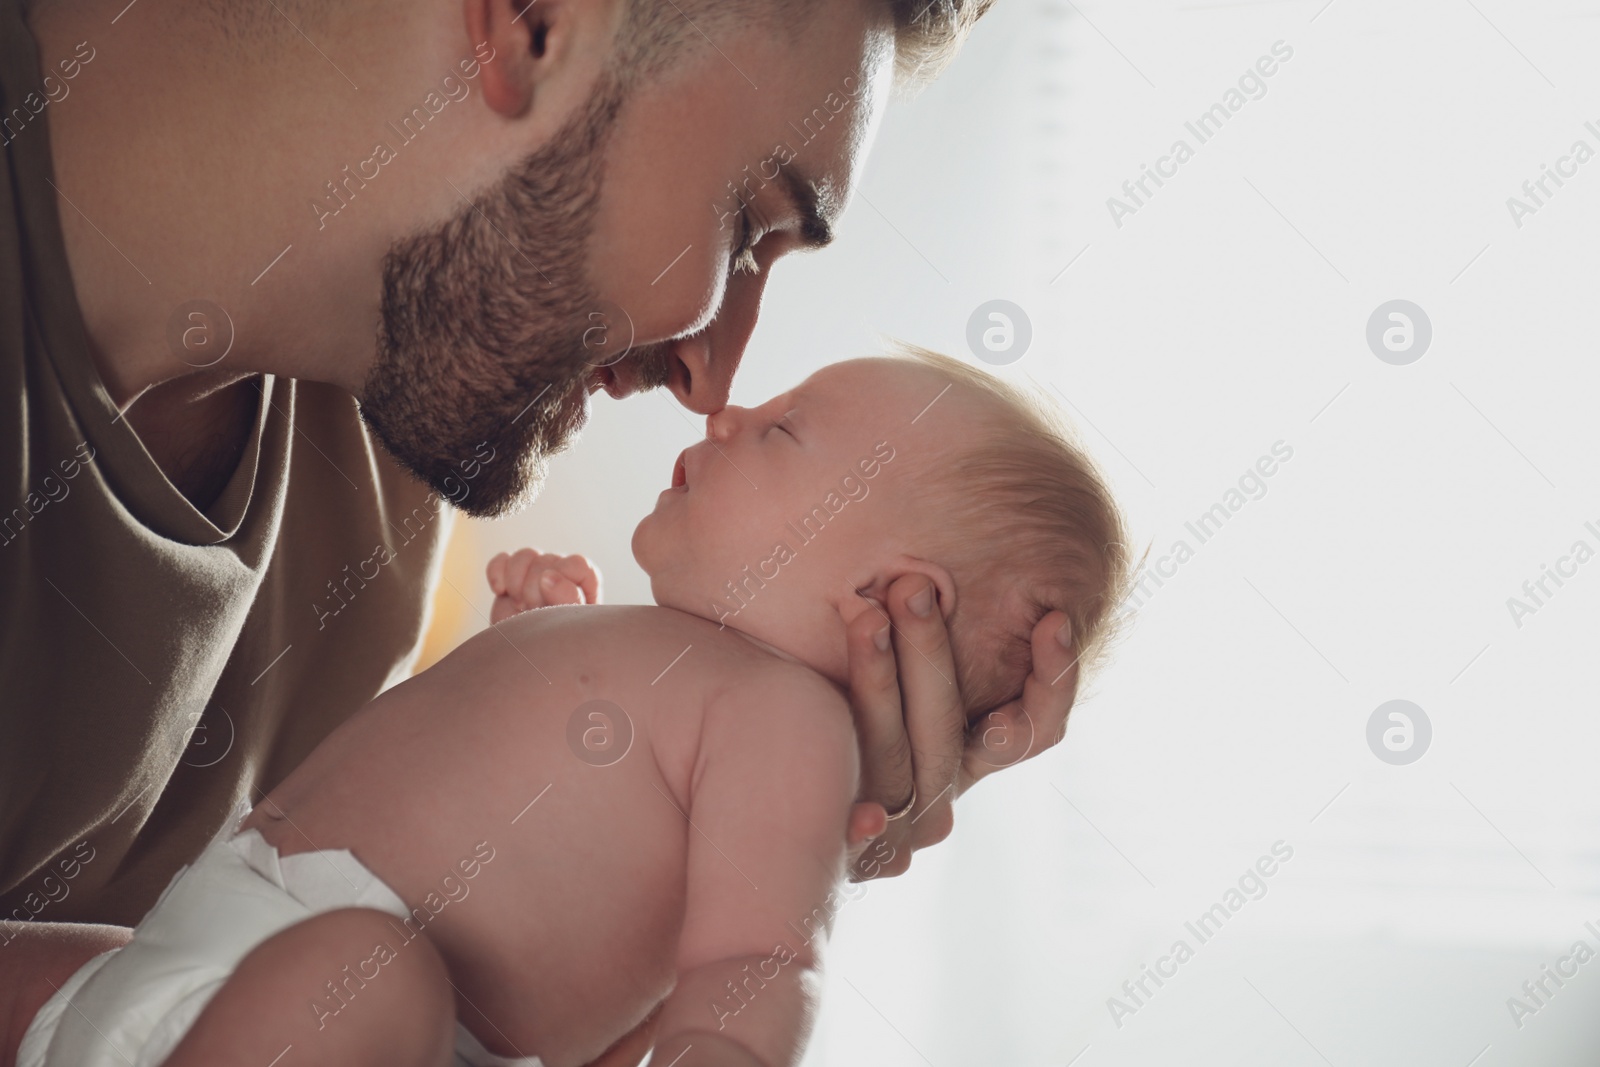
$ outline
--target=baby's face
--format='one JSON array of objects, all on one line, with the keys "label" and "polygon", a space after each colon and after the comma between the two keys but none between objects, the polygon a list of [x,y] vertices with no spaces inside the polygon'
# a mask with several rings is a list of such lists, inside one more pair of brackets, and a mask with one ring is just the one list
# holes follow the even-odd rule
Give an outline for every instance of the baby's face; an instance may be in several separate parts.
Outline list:
[{"label": "baby's face", "polygon": [[844,645],[839,606],[850,614],[868,607],[854,591],[878,589],[907,569],[900,564],[917,540],[906,506],[908,454],[921,464],[951,426],[952,410],[917,418],[945,386],[931,370],[906,360],[862,359],[827,366],[793,390],[752,409],[731,406],[708,418],[707,438],[684,451],[672,472],[672,483],[634,532],[633,555],[651,578],[653,595],[659,604],[719,621],[778,647],[832,677],[844,677]]}]

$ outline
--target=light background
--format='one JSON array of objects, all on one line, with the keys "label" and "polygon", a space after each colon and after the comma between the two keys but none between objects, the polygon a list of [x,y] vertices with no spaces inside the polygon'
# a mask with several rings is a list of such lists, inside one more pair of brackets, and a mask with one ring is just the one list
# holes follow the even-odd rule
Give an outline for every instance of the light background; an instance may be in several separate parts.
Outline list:
[{"label": "light background", "polygon": [[[1600,961],[1588,963],[1518,1028],[1506,1002],[1579,940],[1600,951],[1600,871],[1594,640],[1600,561],[1589,563],[1518,628],[1505,602],[1599,522],[1594,311],[1600,160],[1590,162],[1518,229],[1505,201],[1600,124],[1599,10],[1573,0],[1289,0],[1250,3],[1000,0],[953,69],[917,99],[891,108],[836,248],[779,265],[733,401],[760,402],[829,361],[872,352],[887,334],[967,357],[966,319],[982,301],[1008,298],[1032,318],[1032,348],[1003,374],[1061,390],[1154,560],[1279,440],[1294,456],[1144,607],[1118,658],[1076,710],[1062,747],[986,782],[960,803],[954,837],[841,912],[824,1007],[806,1067],[955,1065],[1579,1065],[1600,1061]],[[581,444],[558,460],[538,504],[512,520],[457,525],[471,562],[453,569],[452,586],[474,599],[466,636],[489,607],[481,561],[524,544],[592,556],[612,602],[649,602],[628,538],[700,426],[662,394],[598,404]],[[1277,840],[1294,858],[1135,1014],[1115,1023],[1106,1002],[1187,930]],[[1435,735],[1419,763],[1390,767],[1368,750],[1365,724],[1377,705],[1398,697],[1424,707]],[[1419,303],[1433,323],[1432,347],[1409,367],[1380,363],[1364,340],[1368,316],[1395,297]],[[1184,129],[1280,39],[1295,53],[1206,145]],[[1197,155],[1119,229],[1105,201],[1182,136]]]}]

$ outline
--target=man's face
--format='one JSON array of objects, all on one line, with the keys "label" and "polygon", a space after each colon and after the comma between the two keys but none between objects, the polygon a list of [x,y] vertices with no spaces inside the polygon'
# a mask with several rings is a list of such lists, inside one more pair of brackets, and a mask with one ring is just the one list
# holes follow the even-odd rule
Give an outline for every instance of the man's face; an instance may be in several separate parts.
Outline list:
[{"label": "man's face", "polygon": [[585,110],[470,207],[437,229],[397,242],[386,259],[378,354],[361,396],[363,415],[392,453],[434,488],[460,484],[456,472],[486,441],[495,451],[458,505],[473,515],[501,514],[529,500],[542,478],[545,458],[562,448],[586,419],[588,395],[603,388],[614,396],[666,384],[690,409],[707,414],[722,408],[758,313],[769,269],[784,253],[821,244],[850,194],[885,100],[893,57],[891,29],[872,6],[853,0],[826,0],[797,39],[785,41],[760,27],[689,51],[679,66],[623,95],[613,71],[602,77]]}]

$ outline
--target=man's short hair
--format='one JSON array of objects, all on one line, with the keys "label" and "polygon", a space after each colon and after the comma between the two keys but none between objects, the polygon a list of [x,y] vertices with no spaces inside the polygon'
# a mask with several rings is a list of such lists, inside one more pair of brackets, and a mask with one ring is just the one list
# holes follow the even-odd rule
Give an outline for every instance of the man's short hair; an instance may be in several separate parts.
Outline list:
[{"label": "man's short hair", "polygon": [[[756,23],[789,37],[797,35],[819,12],[818,0],[673,0],[629,0],[621,30],[617,70],[633,85],[658,73],[683,45],[716,39],[720,32],[736,31]],[[887,7],[895,28],[896,84],[905,89],[917,89],[938,75],[953,58],[976,22],[993,4],[995,0],[873,0]]]},{"label": "man's short hair", "polygon": [[909,87],[918,87],[937,76],[953,58],[977,21],[990,9],[995,0],[889,0],[896,29],[896,82]]},{"label": "man's short hair", "polygon": [[[626,0],[619,36],[619,50],[611,68],[625,90],[659,74],[688,45],[716,40],[721,33],[764,24],[792,39],[820,10],[819,0]],[[906,90],[915,90],[935,78],[953,58],[977,20],[990,9],[995,0],[866,0],[887,7],[895,26],[896,84]],[[243,3],[238,0],[193,0],[196,8],[206,14],[229,42],[255,51],[291,41],[301,47],[296,31],[321,29],[338,9],[334,0],[277,0],[276,4]]]}]

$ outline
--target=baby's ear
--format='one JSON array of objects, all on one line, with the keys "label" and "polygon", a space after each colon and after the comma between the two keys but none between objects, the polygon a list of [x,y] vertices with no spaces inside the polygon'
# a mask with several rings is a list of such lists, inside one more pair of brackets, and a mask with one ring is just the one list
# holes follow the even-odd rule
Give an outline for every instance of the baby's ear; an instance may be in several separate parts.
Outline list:
[{"label": "baby's ear", "polygon": [[957,593],[953,578],[946,568],[931,561],[903,554],[892,561],[881,578],[881,589],[871,595],[880,600],[887,599],[889,587],[906,575],[919,574],[931,581],[934,587],[937,606],[943,619],[948,621],[955,609]]}]

